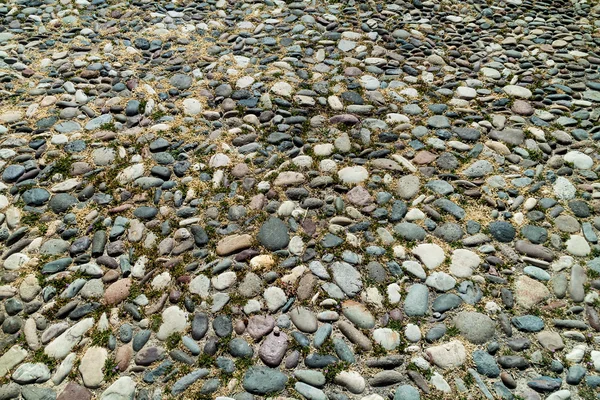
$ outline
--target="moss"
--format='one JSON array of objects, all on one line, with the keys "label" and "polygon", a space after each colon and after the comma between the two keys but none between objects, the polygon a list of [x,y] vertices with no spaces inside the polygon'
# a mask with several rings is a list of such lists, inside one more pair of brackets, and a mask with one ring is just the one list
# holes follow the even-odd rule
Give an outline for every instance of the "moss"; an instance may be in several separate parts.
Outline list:
[{"label": "moss", "polygon": [[334,355],[336,354],[334,344],[331,338],[328,338],[328,339],[324,341],[322,345],[319,348],[319,353],[324,354],[329,354]]},{"label": "moss", "polygon": [[178,346],[181,341],[182,337],[180,333],[176,332],[168,336],[165,342],[165,347],[166,345],[167,350],[172,350],[178,347]]},{"label": "moss", "polygon": [[79,364],[80,366],[81,361],[80,359],[76,359],[74,364],[68,376],[70,380],[75,381],[77,380],[78,374]]},{"label": "moss", "polygon": [[154,121],[158,120],[163,117],[166,116],[166,113],[162,111],[158,110],[154,112],[150,115],[151,119],[156,120]]},{"label": "moss", "polygon": [[295,340],[293,340],[290,347],[292,351],[295,350],[299,352],[303,357],[305,357],[309,354],[310,350],[310,346],[303,347]]},{"label": "moss", "polygon": [[61,174],[65,176],[69,175],[70,172],[74,161],[70,155],[69,155],[56,159],[53,163],[52,172]]},{"label": "moss", "polygon": [[326,380],[328,383],[332,383],[334,380],[335,376],[341,372],[349,369],[350,363],[341,361],[336,363],[332,364],[329,365],[325,368],[324,373]]},{"label": "moss", "polygon": [[33,226],[38,224],[40,219],[40,214],[33,212],[25,214],[20,221],[21,223],[26,225]]},{"label": "moss", "polygon": [[116,132],[117,130],[115,125],[114,122],[103,123],[100,127],[99,126],[100,130],[104,130]]},{"label": "moss", "polygon": [[133,282],[130,288],[129,294],[128,296],[128,300],[132,301],[142,294],[142,288],[140,284],[136,282]]},{"label": "moss", "polygon": [[470,373],[466,373],[463,378],[463,380],[465,384],[466,387],[468,388],[474,385],[475,381],[473,377]]},{"label": "moss", "polygon": [[254,364],[254,362],[251,357],[242,357],[244,358],[239,358],[235,360],[235,366],[237,371],[239,372],[243,372],[245,371]]},{"label": "moss", "polygon": [[54,358],[49,356],[44,352],[44,348],[41,348],[37,350],[32,354],[32,362],[35,363],[42,363],[46,365],[50,370],[53,370],[56,366],[58,361]]},{"label": "moss", "polygon": [[202,353],[198,358],[198,359],[197,363],[199,367],[210,367],[214,366],[216,361],[214,357],[209,355],[205,353]]},{"label": "moss", "polygon": [[446,334],[447,336],[452,337],[458,336],[460,332],[458,328],[456,326],[452,325],[447,329]]},{"label": "moss", "polygon": [[150,317],[150,325],[149,325],[151,330],[156,332],[159,328],[162,323],[162,316],[159,314],[155,314]]},{"label": "moss", "polygon": [[103,331],[96,330],[92,333],[91,337],[92,345],[93,346],[107,347],[108,345],[109,339],[112,332],[108,329]]},{"label": "moss", "polygon": [[393,330],[400,332],[402,331],[405,326],[400,320],[394,320],[390,319],[386,327]]},{"label": "moss", "polygon": [[108,357],[105,362],[104,365],[104,377],[105,381],[110,382],[119,376],[120,371],[119,370],[117,363],[115,359],[111,357]]},{"label": "moss", "polygon": [[598,392],[598,391],[586,385],[580,385],[578,391],[579,398],[582,400],[597,400]]},{"label": "moss", "polygon": [[532,150],[528,150],[529,156],[529,158],[533,161],[540,161],[544,159],[544,154],[542,151],[534,149],[530,149]]},{"label": "moss", "polygon": [[383,357],[387,356],[388,352],[383,346],[377,343],[374,343],[372,351],[373,356],[378,357]]}]

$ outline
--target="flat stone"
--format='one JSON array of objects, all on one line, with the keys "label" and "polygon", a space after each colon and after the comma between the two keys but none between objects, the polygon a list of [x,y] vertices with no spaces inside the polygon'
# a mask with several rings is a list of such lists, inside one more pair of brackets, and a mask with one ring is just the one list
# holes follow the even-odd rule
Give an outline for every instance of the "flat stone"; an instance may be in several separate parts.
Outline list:
[{"label": "flat stone", "polygon": [[436,268],[444,262],[445,258],[445,254],[442,248],[436,244],[424,243],[426,244],[421,244],[412,249],[412,253],[417,256],[420,260],[427,268],[431,270]]},{"label": "flat stone", "polygon": [[287,376],[276,369],[272,369],[267,367],[253,366],[248,369],[245,374],[243,380],[243,388],[250,393],[258,395],[265,395],[269,393],[275,393],[283,390],[288,380]]},{"label": "flat stone", "polygon": [[517,304],[527,309],[537,306],[550,296],[550,291],[543,283],[526,276],[520,276],[515,283],[515,299]]},{"label": "flat stone", "polygon": [[103,373],[104,364],[108,356],[107,350],[101,347],[94,346],[89,348],[81,359],[81,362],[78,368],[84,384],[88,388],[98,388],[102,384],[104,377],[104,371]]},{"label": "flat stone", "polygon": [[487,316],[483,314],[475,312],[460,312],[454,319],[454,323],[464,337],[471,342],[477,344],[481,344],[493,339],[495,332],[495,323]]},{"label": "flat stone", "polygon": [[252,246],[253,242],[252,236],[248,234],[243,234],[239,235],[234,235],[228,236],[220,240],[217,244],[216,250],[217,254],[221,256],[225,256],[230,254],[235,253],[248,248]]},{"label": "flat stone", "polygon": [[463,345],[458,339],[438,346],[433,346],[426,349],[425,352],[431,361],[437,366],[444,369],[455,368],[461,366],[466,360],[467,355]]},{"label": "flat stone", "polygon": [[375,325],[375,319],[374,317],[363,304],[352,300],[348,300],[342,303],[342,312],[346,318],[347,318],[359,328],[366,329],[372,329]]}]

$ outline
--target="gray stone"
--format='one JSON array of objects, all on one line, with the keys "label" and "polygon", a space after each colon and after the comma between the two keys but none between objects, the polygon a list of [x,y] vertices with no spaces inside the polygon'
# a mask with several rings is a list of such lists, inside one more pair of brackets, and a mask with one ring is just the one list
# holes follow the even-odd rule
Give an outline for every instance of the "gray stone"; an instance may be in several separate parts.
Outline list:
[{"label": "gray stone", "polygon": [[277,218],[272,217],[262,225],[257,236],[261,244],[269,250],[273,251],[282,249],[286,247],[290,240],[287,227],[284,222]]},{"label": "gray stone", "polygon": [[420,284],[413,284],[409,289],[406,297],[404,303],[404,310],[407,316],[422,316],[427,314],[428,308],[429,296],[429,292],[427,286]]},{"label": "gray stone", "polygon": [[267,367],[253,366],[248,369],[245,374],[243,380],[243,388],[247,391],[253,394],[260,395],[272,394],[283,390],[288,380],[287,376],[276,369],[272,369]]},{"label": "gray stone", "polygon": [[460,312],[454,319],[454,323],[464,337],[471,342],[477,344],[482,344],[492,339],[495,334],[495,323],[487,316],[483,314],[475,312],[468,312]]}]

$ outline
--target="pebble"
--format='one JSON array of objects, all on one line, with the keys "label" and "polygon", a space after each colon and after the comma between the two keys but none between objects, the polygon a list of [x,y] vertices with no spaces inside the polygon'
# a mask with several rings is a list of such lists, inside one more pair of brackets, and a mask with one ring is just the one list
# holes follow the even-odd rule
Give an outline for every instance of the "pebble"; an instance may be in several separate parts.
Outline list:
[{"label": "pebble", "polygon": [[[301,396],[305,398],[358,399],[453,397],[495,398],[570,398],[598,386],[597,317],[599,203],[597,106],[600,101],[599,59],[595,54],[599,7],[580,0],[569,5],[511,0],[489,6],[473,2],[378,2],[216,1],[185,4],[127,1],[120,7],[105,7],[104,0],[38,3],[9,0],[0,7],[0,64],[5,101],[0,112],[0,329],[0,372],[5,376],[0,398],[150,399],[165,396],[249,400],[255,397]],[[467,362],[474,366],[459,377],[453,371]]]}]

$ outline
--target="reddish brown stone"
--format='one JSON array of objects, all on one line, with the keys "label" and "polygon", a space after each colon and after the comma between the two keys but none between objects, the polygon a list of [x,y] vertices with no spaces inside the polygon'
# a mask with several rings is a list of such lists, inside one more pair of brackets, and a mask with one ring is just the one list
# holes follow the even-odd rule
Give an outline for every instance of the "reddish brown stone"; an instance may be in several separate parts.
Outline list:
[{"label": "reddish brown stone", "polygon": [[131,279],[126,278],[116,282],[109,286],[105,292],[104,297],[105,302],[109,305],[117,304],[127,298],[129,294],[131,285],[132,284]]},{"label": "reddish brown stone", "polygon": [[92,398],[92,394],[89,390],[84,387],[73,382],[69,382],[65,388],[58,397],[57,400],[89,400]]},{"label": "reddish brown stone", "polygon": [[124,371],[128,369],[133,352],[133,350],[130,344],[122,346],[118,348],[116,353],[115,360],[117,364],[118,371]]},{"label": "reddish brown stone", "polygon": [[416,155],[412,160],[413,163],[423,165],[428,164],[434,161],[437,157],[436,155],[427,151],[421,151],[416,154]]}]

